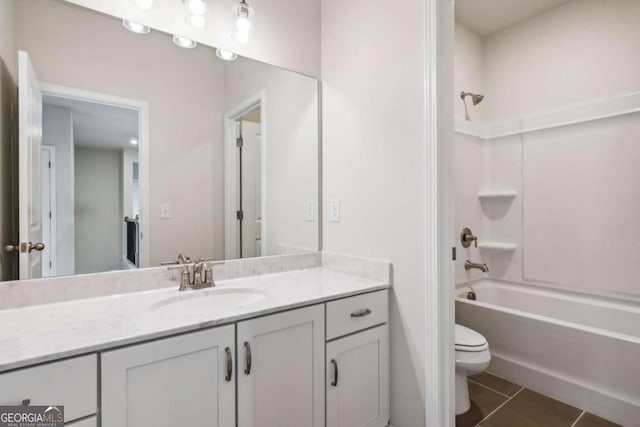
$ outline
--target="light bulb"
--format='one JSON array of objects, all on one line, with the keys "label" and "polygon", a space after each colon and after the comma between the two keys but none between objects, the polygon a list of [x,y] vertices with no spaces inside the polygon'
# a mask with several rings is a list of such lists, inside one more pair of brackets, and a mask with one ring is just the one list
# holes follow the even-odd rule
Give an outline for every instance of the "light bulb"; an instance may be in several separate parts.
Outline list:
[{"label": "light bulb", "polygon": [[252,23],[251,18],[254,14],[252,7],[244,0],[241,0],[234,6],[233,10],[235,15],[236,25],[236,29],[234,33],[234,39],[239,43],[245,44],[249,41],[252,28]]},{"label": "light bulb", "polygon": [[136,138],[131,138],[130,141],[129,141],[131,145],[137,145],[138,143],[138,139]]},{"label": "light bulb", "polygon": [[184,0],[186,5],[189,10],[191,14],[198,15],[203,15],[206,11],[206,4],[204,0]]},{"label": "light bulb", "polygon": [[126,19],[122,21],[124,27],[128,30],[135,33],[140,34],[146,34],[150,32],[150,28],[141,24],[128,20],[127,21]]},{"label": "light bulb", "polygon": [[236,21],[236,27],[239,32],[249,32],[251,29],[251,22],[249,18],[243,16],[239,16]]},{"label": "light bulb", "polygon": [[146,10],[150,10],[153,6],[154,0],[135,0],[136,5],[140,8]]},{"label": "light bulb", "polygon": [[235,40],[239,43],[244,44],[248,43],[250,36],[248,32],[236,31],[235,36]]},{"label": "light bulb", "polygon": [[236,59],[237,59],[237,55],[233,52],[217,48],[216,51],[216,56],[221,59],[227,61],[232,61]]},{"label": "light bulb", "polygon": [[187,24],[188,23],[195,28],[200,29],[202,29],[206,27],[206,18],[202,15],[190,15],[186,17]]},{"label": "light bulb", "polygon": [[196,42],[190,39],[176,35],[173,36],[173,41],[177,46],[190,49],[190,48],[194,48],[198,45],[197,44]]}]

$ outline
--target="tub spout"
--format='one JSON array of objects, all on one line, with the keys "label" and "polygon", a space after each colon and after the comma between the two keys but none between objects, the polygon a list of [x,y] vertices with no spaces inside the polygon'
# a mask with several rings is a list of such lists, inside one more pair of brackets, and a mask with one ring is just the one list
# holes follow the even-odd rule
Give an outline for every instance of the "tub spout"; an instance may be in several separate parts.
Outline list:
[{"label": "tub spout", "polygon": [[485,273],[489,272],[489,269],[486,263],[481,264],[479,263],[474,263],[468,260],[464,264],[465,270],[477,269]]}]

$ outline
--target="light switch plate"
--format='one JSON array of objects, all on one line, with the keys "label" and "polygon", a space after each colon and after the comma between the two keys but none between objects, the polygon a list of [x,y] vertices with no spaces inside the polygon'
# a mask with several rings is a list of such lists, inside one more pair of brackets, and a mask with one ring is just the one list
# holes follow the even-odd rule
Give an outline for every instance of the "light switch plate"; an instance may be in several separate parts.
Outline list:
[{"label": "light switch plate", "polygon": [[306,221],[315,221],[315,207],[314,209],[315,204],[313,200],[308,200],[306,206]]},{"label": "light switch plate", "polygon": [[329,220],[332,222],[340,222],[340,200],[334,199],[330,201],[330,205]]},{"label": "light switch plate", "polygon": [[170,219],[171,217],[171,208],[169,203],[165,203],[160,205],[160,219]]}]

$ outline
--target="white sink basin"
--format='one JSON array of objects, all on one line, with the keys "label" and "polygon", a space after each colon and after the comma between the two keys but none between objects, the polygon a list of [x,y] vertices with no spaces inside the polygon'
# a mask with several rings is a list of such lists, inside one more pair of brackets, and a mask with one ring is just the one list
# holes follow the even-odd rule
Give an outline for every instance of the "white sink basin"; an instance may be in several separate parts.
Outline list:
[{"label": "white sink basin", "polygon": [[223,289],[209,288],[211,289],[184,291],[178,295],[161,300],[149,306],[149,311],[153,312],[178,309],[193,312],[199,312],[205,310],[233,309],[249,305],[264,299],[266,296],[264,292],[259,290],[247,288],[227,289]]}]

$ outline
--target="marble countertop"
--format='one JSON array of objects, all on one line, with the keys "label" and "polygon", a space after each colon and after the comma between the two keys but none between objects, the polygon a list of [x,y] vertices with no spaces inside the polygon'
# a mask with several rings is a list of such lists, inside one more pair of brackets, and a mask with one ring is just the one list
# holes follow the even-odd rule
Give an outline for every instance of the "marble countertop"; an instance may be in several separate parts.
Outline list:
[{"label": "marble countertop", "polygon": [[[357,294],[388,288],[390,283],[347,274],[323,267],[219,281],[214,288],[181,292],[177,291],[177,283],[173,282],[172,287],[47,304],[0,310],[0,372],[35,364],[107,349],[115,347],[232,322]],[[219,303],[215,303],[216,298],[206,296],[212,293],[220,294]],[[239,296],[243,301],[243,305],[234,304],[234,297]]]}]

